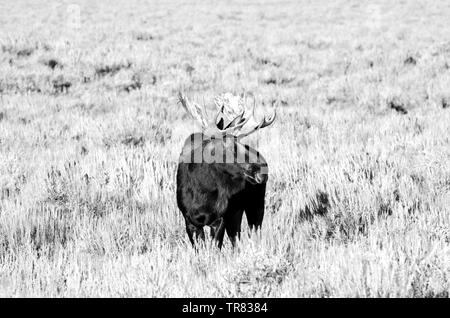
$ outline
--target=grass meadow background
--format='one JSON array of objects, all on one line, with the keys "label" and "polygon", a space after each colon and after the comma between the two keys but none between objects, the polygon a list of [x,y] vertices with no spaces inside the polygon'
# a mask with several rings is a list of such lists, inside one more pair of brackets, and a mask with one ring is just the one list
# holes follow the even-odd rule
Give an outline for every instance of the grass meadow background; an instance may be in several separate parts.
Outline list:
[{"label": "grass meadow background", "polygon": [[[321,1],[76,1],[0,0],[0,296],[87,297],[91,296],[222,297],[449,297],[450,289],[450,3],[444,0],[426,1],[361,1],[357,0]],[[274,125],[249,137],[247,141],[261,152],[268,162],[270,171],[266,199],[266,212],[261,234],[250,234],[246,226],[238,247],[233,251],[227,239],[221,252],[208,241],[197,253],[189,244],[175,196],[175,174],[178,155],[185,139],[196,128],[175,98],[179,88],[201,100],[226,91],[257,97],[259,114],[277,106],[278,118]]]}]

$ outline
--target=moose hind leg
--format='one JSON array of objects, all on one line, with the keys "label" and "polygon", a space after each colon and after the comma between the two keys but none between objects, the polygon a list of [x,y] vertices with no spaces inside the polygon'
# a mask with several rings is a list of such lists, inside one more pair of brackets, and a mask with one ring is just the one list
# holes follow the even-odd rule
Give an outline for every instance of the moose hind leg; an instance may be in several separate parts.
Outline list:
[{"label": "moose hind leg", "polygon": [[198,227],[186,220],[186,230],[190,241],[193,246],[195,246],[195,240],[199,241],[198,240],[200,239],[204,241],[205,240],[205,236],[204,232],[203,227]]}]

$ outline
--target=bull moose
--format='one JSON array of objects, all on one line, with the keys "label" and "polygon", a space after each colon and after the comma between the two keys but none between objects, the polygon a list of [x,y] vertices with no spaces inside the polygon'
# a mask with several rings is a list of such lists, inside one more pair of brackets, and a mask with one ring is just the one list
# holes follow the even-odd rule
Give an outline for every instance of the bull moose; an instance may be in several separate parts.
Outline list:
[{"label": "bull moose", "polygon": [[185,109],[202,127],[202,132],[195,133],[189,136],[185,142],[180,157],[177,172],[177,204],[185,219],[186,229],[190,241],[194,247],[196,239],[205,239],[204,226],[209,226],[211,235],[221,249],[225,231],[229,237],[233,246],[240,234],[242,217],[245,212],[250,229],[257,229],[261,227],[264,214],[264,205],[266,185],[268,178],[268,167],[267,163],[260,153],[248,145],[241,143],[242,138],[272,124],[276,116],[276,112],[263,118],[260,122],[255,122],[247,132],[242,131],[251,118],[254,118],[255,102],[253,106],[253,111],[249,112],[243,105],[243,99],[228,93],[220,95],[214,99],[217,109],[217,113],[213,121],[209,121],[207,117],[205,107],[191,102],[180,92],[178,97],[181,104]]}]

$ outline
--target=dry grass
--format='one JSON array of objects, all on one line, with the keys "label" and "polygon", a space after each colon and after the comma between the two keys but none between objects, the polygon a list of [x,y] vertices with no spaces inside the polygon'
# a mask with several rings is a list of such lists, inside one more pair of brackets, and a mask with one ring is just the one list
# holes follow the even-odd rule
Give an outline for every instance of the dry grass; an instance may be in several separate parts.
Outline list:
[{"label": "dry grass", "polygon": [[[198,1],[194,2],[152,1],[78,2],[81,9],[81,28],[66,22],[67,4],[23,0],[0,2],[0,239],[0,295],[5,296],[200,296],[239,297],[243,296],[370,297],[449,297],[450,285],[450,49],[447,1],[331,1],[253,2]],[[177,157],[184,139],[193,128],[175,98],[179,86],[197,97],[227,91],[252,94],[259,99],[261,108],[279,106],[278,123],[249,139],[265,155],[270,167],[265,219],[261,235],[244,235],[237,249],[232,251],[228,240],[222,252],[207,244],[196,254],[188,243],[181,214],[176,207],[174,177]]]}]

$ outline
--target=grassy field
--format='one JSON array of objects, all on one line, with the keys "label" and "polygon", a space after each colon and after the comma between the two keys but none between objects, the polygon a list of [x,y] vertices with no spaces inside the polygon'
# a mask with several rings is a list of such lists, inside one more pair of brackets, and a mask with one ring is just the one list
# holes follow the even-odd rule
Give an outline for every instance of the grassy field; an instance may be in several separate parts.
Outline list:
[{"label": "grassy field", "polygon": [[[87,296],[228,297],[444,297],[450,296],[450,113],[450,3],[444,0],[428,1],[242,1],[64,1],[0,0],[0,296],[83,297]],[[259,150],[268,161],[270,171],[262,232],[250,235],[247,227],[235,251],[227,239],[221,252],[208,242],[196,253],[187,240],[182,216],[175,201],[175,174],[178,156],[185,138],[196,128],[175,98],[181,87],[189,95],[208,100],[212,95],[228,91],[256,96],[259,113],[277,106],[279,115],[274,125],[249,137],[248,142]]]}]

